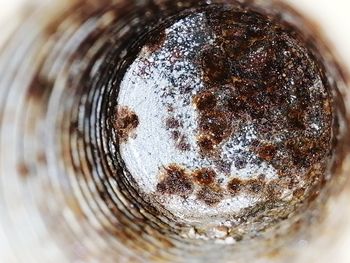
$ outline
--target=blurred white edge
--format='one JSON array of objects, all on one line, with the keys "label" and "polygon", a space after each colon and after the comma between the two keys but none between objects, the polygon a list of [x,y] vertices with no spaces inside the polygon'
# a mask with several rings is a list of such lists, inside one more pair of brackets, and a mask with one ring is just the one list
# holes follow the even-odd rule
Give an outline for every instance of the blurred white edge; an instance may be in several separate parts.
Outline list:
[{"label": "blurred white edge", "polygon": [[[298,10],[305,14],[320,26],[322,30],[330,41],[336,53],[339,57],[345,68],[350,69],[350,34],[349,30],[350,24],[350,0],[285,0],[287,2]],[[334,248],[325,253],[321,251],[312,251],[319,254],[312,262],[325,262],[348,263],[350,262],[350,209],[345,209],[345,211],[340,211],[347,220],[349,223],[338,227],[344,228],[341,231],[342,234]],[[0,49],[4,42],[19,22],[18,10],[23,4],[29,5],[37,3],[35,2],[51,1],[49,0],[0,0]],[[0,263],[6,263],[15,262],[12,253],[6,241],[3,230],[4,226],[0,226]]]}]

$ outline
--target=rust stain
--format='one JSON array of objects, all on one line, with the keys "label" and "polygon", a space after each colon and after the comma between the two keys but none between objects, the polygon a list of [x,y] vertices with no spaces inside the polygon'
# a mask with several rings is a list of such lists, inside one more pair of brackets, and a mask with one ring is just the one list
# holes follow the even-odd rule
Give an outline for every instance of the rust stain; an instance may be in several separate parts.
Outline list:
[{"label": "rust stain", "polygon": [[234,179],[231,179],[227,186],[229,192],[234,195],[238,194],[242,189],[244,185],[244,182],[241,180],[237,178],[232,178]]},{"label": "rust stain", "polygon": [[265,187],[266,182],[260,179],[248,179],[245,183],[245,187],[247,190],[249,192],[253,194],[259,194],[264,193]]},{"label": "rust stain", "polygon": [[208,187],[203,187],[198,191],[197,196],[198,200],[202,201],[203,202],[207,205],[209,206],[213,206],[219,203],[223,198],[223,194],[220,188]]},{"label": "rust stain", "polygon": [[195,170],[192,174],[192,175],[194,179],[197,184],[206,186],[211,185],[213,185],[215,181],[216,175],[215,171],[211,169],[207,168],[201,168],[203,169]]},{"label": "rust stain", "polygon": [[[220,12],[220,15],[213,13],[208,13],[208,22],[216,37],[214,45],[210,45],[200,53],[196,62],[202,73],[202,79],[206,87],[192,97],[193,106],[198,112],[198,123],[197,144],[202,155],[216,160],[220,155],[221,147],[227,140],[240,133],[244,133],[242,127],[247,123],[253,124],[256,134],[256,144],[249,145],[251,152],[255,153],[259,158],[276,168],[277,172],[290,176],[294,176],[303,169],[307,169],[324,158],[329,152],[332,120],[331,97],[322,94],[321,90],[329,87],[321,87],[319,94],[311,93],[309,87],[314,86],[315,79],[324,77],[305,52],[279,33],[291,30],[290,25],[282,24],[277,27],[271,27],[266,18],[252,14],[248,16],[251,23],[255,24],[254,30],[235,22],[246,19],[231,10]],[[312,134],[306,129],[312,125],[320,129],[319,133]],[[233,160],[238,167],[244,167],[244,163]],[[318,101],[314,105],[310,106],[310,101]],[[298,33],[295,37],[302,38]],[[282,87],[291,87],[286,90]]]},{"label": "rust stain", "polygon": [[163,169],[159,177],[160,181],[157,185],[157,192],[161,194],[176,195],[186,198],[195,191],[197,199],[203,202],[209,206],[215,205],[223,199],[224,195],[223,189],[217,184],[215,171],[209,168],[204,168],[191,171],[177,164],[171,164]]},{"label": "rust stain", "polygon": [[236,195],[242,192],[246,192],[251,194],[258,195],[266,196],[266,183],[264,179],[265,178],[259,177],[261,178],[241,179],[235,178],[231,179],[227,185],[227,191],[233,195]]},{"label": "rust stain", "polygon": [[184,168],[176,164],[171,164],[165,168],[161,175],[161,181],[157,185],[157,191],[163,194],[174,195],[178,195],[184,197],[189,196],[193,191],[193,184],[190,179],[188,174]]},{"label": "rust stain", "polygon": [[198,136],[198,140],[197,143],[200,149],[201,153],[207,155],[211,155],[215,153],[216,145],[216,144],[213,140],[209,135],[201,134],[202,135]]},{"label": "rust stain", "polygon": [[139,119],[135,112],[130,109],[127,107],[121,106],[123,107],[119,107],[116,115],[115,126],[119,138],[122,142],[126,142],[131,135],[135,136],[135,130],[139,124]]},{"label": "rust stain", "polygon": [[298,189],[293,192],[293,196],[299,199],[303,197],[305,192],[305,189],[304,188],[300,188]]},{"label": "rust stain", "polygon": [[197,95],[193,98],[193,102],[198,111],[203,111],[210,110],[214,108],[217,104],[217,101],[215,95],[213,94],[214,93],[209,91]]},{"label": "rust stain", "polygon": [[166,34],[165,30],[161,31],[160,31],[158,35],[151,36],[147,41],[147,48],[149,52],[153,53],[157,51],[157,50],[161,48],[161,47],[164,43],[166,39]]},{"label": "rust stain", "polygon": [[275,146],[270,144],[266,144],[264,145],[258,146],[256,150],[257,155],[262,159],[266,161],[273,161],[271,160],[275,157],[277,150]]},{"label": "rust stain", "polygon": [[18,163],[17,166],[17,170],[19,175],[23,178],[27,178],[30,174],[29,168],[25,163],[21,162],[22,163]]}]

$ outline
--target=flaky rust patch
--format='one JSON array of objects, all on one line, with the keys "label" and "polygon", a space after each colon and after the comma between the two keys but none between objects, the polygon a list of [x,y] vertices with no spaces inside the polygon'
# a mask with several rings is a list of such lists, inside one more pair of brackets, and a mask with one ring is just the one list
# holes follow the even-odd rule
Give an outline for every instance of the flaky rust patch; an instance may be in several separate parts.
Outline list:
[{"label": "flaky rust patch", "polygon": [[[200,79],[203,85],[195,95],[188,86],[178,88],[184,97],[190,94],[188,101],[197,110],[195,131],[197,148],[190,149],[187,144],[185,131],[188,127],[182,123],[183,116],[174,116],[174,109],[169,106],[167,119],[163,121],[177,148],[183,151],[198,150],[202,158],[208,161],[215,170],[194,165],[198,170],[190,170],[174,163],[162,169],[157,186],[158,194],[175,195],[185,198],[194,197],[212,208],[223,200],[241,195],[259,201],[258,205],[252,204],[249,208],[252,218],[260,214],[269,217],[272,213],[286,215],[295,209],[294,204],[304,204],[303,200],[313,201],[319,194],[325,171],[324,167],[319,169],[320,176],[311,176],[317,163],[327,164],[331,153],[332,125],[334,117],[332,110],[333,99],[322,66],[318,66],[310,46],[299,41],[302,36],[297,32],[290,33],[291,29],[288,25],[280,24],[273,25],[269,19],[254,13],[243,14],[234,10],[227,9],[216,12],[207,11],[206,16],[209,30],[215,33],[214,43],[208,44],[195,56],[190,58],[201,74]],[[170,64],[179,57],[179,52],[175,46],[169,60]],[[251,164],[262,169],[238,172]],[[259,172],[267,174],[262,176]]]},{"label": "flaky rust patch", "polygon": [[[186,198],[188,198],[193,192],[197,199],[209,206],[215,206],[225,198],[234,197],[240,194],[258,196],[262,200],[267,200],[272,201],[278,199],[282,193],[284,188],[286,190],[291,182],[288,177],[267,181],[264,174],[257,175],[252,178],[242,179],[235,177],[231,178],[226,185],[221,185],[214,170],[210,168],[203,168],[191,170],[177,164],[171,164],[163,168],[159,176],[159,182],[156,187],[158,194],[174,195]],[[302,199],[305,191],[305,187],[301,187],[293,193],[293,197],[297,199]],[[291,187],[295,188],[296,186]]]},{"label": "flaky rust patch", "polygon": [[[229,10],[216,13],[207,13],[209,27],[216,35],[215,43],[206,47],[198,56],[194,62],[201,69],[204,88],[192,97],[193,106],[198,112],[197,144],[201,154],[212,159],[220,158],[220,152],[223,144],[237,135],[245,133],[244,127],[249,123],[254,129],[256,140],[255,144],[248,142],[249,151],[283,173],[299,173],[325,158],[329,152],[329,143],[331,135],[332,113],[331,107],[332,99],[326,91],[328,87],[323,74],[319,72],[324,69],[308,54],[307,48],[284,33],[288,33],[290,29],[287,25],[280,25],[272,27],[268,19],[256,14],[248,14],[244,18],[241,13]],[[295,35],[296,39],[302,37]]]},{"label": "flaky rust patch", "polygon": [[268,197],[267,190],[267,184],[264,177],[260,175],[260,176],[256,178],[245,179],[233,178],[228,182],[227,187],[228,192],[232,194],[234,196],[244,192],[250,194],[263,196]]},{"label": "flaky rust patch", "polygon": [[255,150],[257,155],[263,160],[268,161],[272,161],[275,156],[277,152],[277,147],[271,144],[262,144],[264,145],[259,145]]},{"label": "flaky rust patch", "polygon": [[184,168],[176,164],[172,164],[166,167],[165,167],[160,176],[160,181],[157,185],[157,191],[162,194],[174,195],[178,195],[184,197],[189,196],[193,191],[193,184],[190,179],[188,174]]},{"label": "flaky rust patch", "polygon": [[218,184],[215,171],[209,168],[204,168],[198,169],[191,171],[177,164],[170,164],[162,170],[160,176],[159,175],[160,180],[156,187],[158,194],[175,195],[180,196],[186,198],[194,192],[196,193],[196,196],[199,201],[203,202],[209,206],[215,205],[223,199],[224,195],[223,189]]},{"label": "flaky rust patch", "polygon": [[122,107],[118,107],[118,108],[115,120],[115,125],[116,131],[119,137],[120,141],[125,142],[131,137],[129,136],[136,136],[135,131],[137,127],[139,124],[139,119],[135,112],[129,108],[124,106],[120,106]]},{"label": "flaky rust patch", "polygon": [[[191,170],[177,164],[170,164],[162,169],[159,178],[159,182],[156,187],[158,194],[164,195],[173,195],[188,198],[191,194],[195,194],[197,200],[204,203],[208,206],[212,207],[218,204],[225,198],[235,197],[239,195],[246,195],[259,197],[260,200],[271,202],[277,201],[281,196],[284,190],[288,189],[292,191],[291,194],[293,199],[300,200],[307,198],[307,192],[311,196],[307,201],[312,202],[318,194],[318,186],[314,186],[314,189],[307,185],[300,185],[298,180],[294,177],[290,177],[286,176],[271,180],[267,180],[264,174],[260,174],[250,178],[243,179],[236,177],[231,178],[226,184],[222,185],[218,180],[216,172],[210,168],[203,168]],[[311,170],[307,176],[312,177],[312,181],[321,179],[316,177],[314,170]]]},{"label": "flaky rust patch", "polygon": [[241,179],[235,178],[234,178],[230,180],[227,186],[228,191],[232,194],[235,195],[241,192],[242,188],[243,190],[244,183]]},{"label": "flaky rust patch", "polygon": [[203,169],[195,170],[192,174],[192,175],[196,183],[197,183],[200,185],[209,186],[207,185],[212,185],[214,184],[216,180],[216,176],[217,176],[214,170],[207,168],[201,168]]}]

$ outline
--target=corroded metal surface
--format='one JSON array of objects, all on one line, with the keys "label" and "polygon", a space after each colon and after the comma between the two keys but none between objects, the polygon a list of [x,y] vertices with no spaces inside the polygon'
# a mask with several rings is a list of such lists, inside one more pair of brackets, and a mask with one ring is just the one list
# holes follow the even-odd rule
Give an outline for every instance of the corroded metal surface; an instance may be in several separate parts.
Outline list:
[{"label": "corroded metal surface", "polygon": [[[245,208],[259,207],[261,216],[265,215],[263,226],[271,219],[275,224],[278,218],[288,216],[294,209],[294,205],[300,203],[319,190],[318,181],[326,180],[326,170],[330,163],[332,152],[331,142],[338,134],[337,127],[332,127],[341,117],[332,109],[333,101],[330,84],[326,77],[323,67],[311,52],[302,34],[292,26],[237,5],[203,7],[186,15],[182,18],[168,21],[166,28],[161,28],[152,33],[151,44],[146,43],[128,68],[120,87],[119,104],[132,108],[140,118],[140,125],[137,130],[137,136],[127,144],[121,146],[121,155],[134,180],[138,183],[140,191],[153,196],[166,210],[187,222],[191,221],[195,225],[210,221],[210,224],[239,226],[241,218],[250,217]],[[207,169],[204,174],[209,180],[208,185],[198,181],[195,170]],[[272,215],[268,215],[271,210],[275,210]]]},{"label": "corroded metal surface", "polygon": [[[1,185],[4,206],[21,203],[20,210],[9,209],[5,221],[27,222],[24,227],[33,227],[33,235],[48,241],[48,250],[64,261],[103,262],[200,262],[206,260],[224,262],[258,262],[277,253],[280,249],[307,237],[312,227],[320,224],[329,201],[345,181],[348,136],[346,116],[347,109],[340,94],[346,91],[345,80],[329,50],[305,19],[285,5],[268,1],[216,1],[78,1],[67,9],[56,10],[56,18],[43,22],[45,10],[40,10],[28,17],[1,54],[0,68],[4,74],[0,79],[1,91]],[[20,230],[11,234],[15,243],[25,243]]]}]

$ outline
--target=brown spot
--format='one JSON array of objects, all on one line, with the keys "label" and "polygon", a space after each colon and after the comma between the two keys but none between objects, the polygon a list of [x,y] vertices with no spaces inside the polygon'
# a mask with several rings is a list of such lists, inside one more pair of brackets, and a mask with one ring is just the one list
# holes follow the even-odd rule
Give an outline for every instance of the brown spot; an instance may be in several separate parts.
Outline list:
[{"label": "brown spot", "polygon": [[313,140],[306,138],[294,138],[285,142],[285,147],[289,152],[291,160],[293,164],[294,165],[298,167],[311,167],[309,166],[320,157],[317,156],[321,156],[322,151],[325,151],[321,148],[323,147],[322,144],[325,143],[321,141],[317,142]]},{"label": "brown spot", "polygon": [[246,181],[245,180],[244,186],[247,191],[254,194],[262,194],[264,192],[265,182],[263,180],[255,179],[250,179]]},{"label": "brown spot", "polygon": [[194,181],[199,184],[202,185],[211,185],[214,183],[216,176],[216,172],[209,168],[203,168],[193,172],[192,175],[194,177]]},{"label": "brown spot", "polygon": [[305,192],[305,189],[304,188],[300,188],[298,189],[293,192],[293,196],[299,199],[302,198]]},{"label": "brown spot", "polygon": [[164,43],[166,39],[166,34],[164,30],[162,31],[160,31],[158,35],[154,35],[150,37],[148,42],[147,43],[147,47],[149,51],[150,52],[152,53],[156,51],[161,48],[161,47]]},{"label": "brown spot", "polygon": [[17,170],[20,176],[24,178],[28,177],[30,173],[28,166],[24,163],[19,163],[17,166]]},{"label": "brown spot", "polygon": [[217,82],[219,83],[226,79],[229,75],[230,74],[229,69],[229,65],[227,59],[227,58],[223,52],[219,49],[213,49],[211,50],[205,50],[202,55],[202,66],[204,73],[205,78],[207,78],[209,82],[210,81]]},{"label": "brown spot", "polygon": [[216,189],[208,187],[202,187],[197,194],[197,196],[198,200],[202,201],[209,206],[213,206],[217,204],[223,199],[223,195],[220,189]]},{"label": "brown spot", "polygon": [[166,127],[169,129],[177,129],[181,127],[182,126],[179,120],[178,120],[173,117],[170,117],[166,119]]},{"label": "brown spot", "polygon": [[326,114],[330,115],[332,111],[332,108],[329,101],[327,100],[323,102],[323,110],[324,110]]},{"label": "brown spot", "polygon": [[268,144],[260,146],[257,149],[257,155],[262,159],[267,161],[271,161],[274,157],[276,155],[277,149],[274,145]]},{"label": "brown spot", "polygon": [[212,110],[216,105],[216,98],[213,93],[209,92],[203,92],[205,93],[201,93],[194,97],[193,102],[196,107],[199,111]]},{"label": "brown spot", "polygon": [[313,191],[312,191],[308,198],[308,202],[310,203],[312,202],[319,196],[320,192],[319,190],[315,190]]},{"label": "brown spot", "polygon": [[178,195],[183,197],[187,197],[189,195],[193,192],[193,185],[186,172],[184,168],[179,166],[175,164],[172,164],[165,168],[163,173],[161,176],[161,180],[157,185],[157,191],[161,193],[161,194]]},{"label": "brown spot", "polygon": [[206,135],[200,135],[197,142],[199,147],[200,147],[201,153],[208,155],[213,153],[215,149],[215,145],[216,145],[210,137]]},{"label": "brown spot", "polygon": [[290,111],[288,115],[289,121],[292,126],[299,129],[305,129],[304,119],[304,115],[305,113],[301,110],[294,109]]},{"label": "brown spot", "polygon": [[53,87],[53,83],[48,80],[47,78],[36,75],[36,76],[30,85],[27,92],[27,98],[31,98],[37,100],[35,99],[40,99],[41,97],[42,96]]},{"label": "brown spot", "polygon": [[134,112],[130,109],[127,107],[119,107],[118,110],[115,123],[116,130],[120,140],[125,142],[135,130],[139,124],[139,120],[138,117],[135,112]]},{"label": "brown spot", "polygon": [[242,180],[241,180],[237,178],[234,178],[228,183],[227,188],[230,193],[235,195],[236,194],[240,192],[242,190],[243,184]]},{"label": "brown spot", "polygon": [[226,115],[222,112],[212,110],[214,111],[207,112],[203,114],[201,114],[200,118],[199,125],[202,131],[202,134],[206,134],[217,144],[221,143],[229,134],[230,133],[229,128],[229,123]]}]

